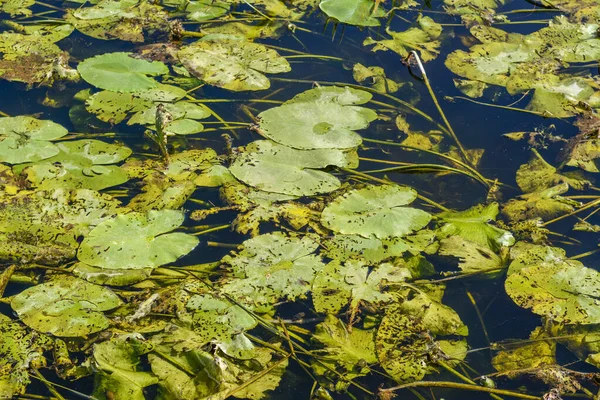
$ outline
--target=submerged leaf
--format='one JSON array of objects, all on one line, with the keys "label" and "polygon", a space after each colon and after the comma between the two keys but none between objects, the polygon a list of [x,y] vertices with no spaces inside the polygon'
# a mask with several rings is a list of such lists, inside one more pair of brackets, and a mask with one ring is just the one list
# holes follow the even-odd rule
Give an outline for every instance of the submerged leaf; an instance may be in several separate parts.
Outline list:
[{"label": "submerged leaf", "polygon": [[183,233],[167,233],[179,227],[184,222],[184,216],[182,212],[173,210],[151,211],[146,214],[133,212],[125,215],[119,215],[100,224],[88,234],[81,244],[77,255],[79,260],[90,265],[110,269],[132,269],[151,268],[170,263],[187,254],[195,248],[199,240],[194,236]]},{"label": "submerged leaf", "polygon": [[436,58],[439,53],[439,49],[441,44],[438,38],[441,34],[443,28],[429,17],[420,17],[418,20],[419,27],[414,27],[402,32],[396,32],[387,28],[386,31],[392,38],[387,40],[375,40],[369,37],[363,43],[364,46],[375,45],[371,50],[375,52],[383,50],[391,50],[404,58],[408,57],[410,51],[417,51],[424,62],[430,61]]},{"label": "submerged leaf", "polygon": [[78,65],[78,70],[84,80],[93,85],[99,88],[109,90],[116,92],[132,92],[155,88],[158,86],[158,82],[148,76],[153,76],[167,74],[169,71],[165,64],[157,61],[149,62],[144,60],[131,57],[132,53],[120,52],[114,53],[107,53],[86,59]]},{"label": "submerged leaf", "polygon": [[356,167],[358,163],[358,158],[355,151],[346,151],[335,149],[298,150],[269,141],[255,141],[245,147],[245,151],[238,155],[230,167],[230,171],[236,178],[249,185],[264,191],[299,196],[305,196],[334,191],[340,187],[339,179],[328,173],[316,169],[332,165],[340,167]]},{"label": "submerged leaf", "polygon": [[23,323],[40,332],[47,333],[61,337],[80,337],[106,329],[109,325],[109,321],[102,312],[110,310],[120,305],[121,301],[117,295],[107,288],[89,283],[83,280],[66,275],[60,275],[51,281],[28,288],[13,297],[11,303],[11,307],[19,316]]},{"label": "submerged leaf", "polygon": [[[556,342],[544,332],[543,328],[538,327],[530,334],[529,338],[531,342],[525,341],[523,345],[518,345],[513,349],[509,345],[507,350],[502,350],[497,353],[492,360],[492,364],[497,371],[502,372],[508,372],[517,370],[538,368],[544,365],[556,365],[556,359],[555,355],[556,347]],[[550,340],[542,340],[546,338]]]},{"label": "submerged leaf", "polygon": [[261,90],[267,89],[271,86],[268,78],[262,73],[278,73],[289,72],[291,68],[287,60],[279,55],[275,50],[267,48],[263,45],[242,40],[199,40],[190,45],[183,47],[178,54],[180,61],[190,73],[209,84],[224,88],[232,91]]},{"label": "submerged leaf", "polygon": [[532,155],[529,162],[520,166],[516,174],[516,179],[517,183],[523,192],[527,193],[536,192],[550,188],[560,183],[566,183],[578,190],[584,190],[592,183],[581,174],[573,173],[564,174],[558,173],[558,170],[543,159],[537,150],[532,149]]},{"label": "submerged leaf", "polygon": [[145,342],[141,335],[133,333],[118,336],[108,341],[96,344],[93,351],[92,364],[96,373],[94,396],[101,398],[108,392],[112,393],[115,398],[125,398],[135,400],[145,400],[144,388],[158,383],[158,379],[152,373],[140,371],[140,357],[153,349],[150,343]]},{"label": "submerged leaf", "polygon": [[416,199],[417,194],[412,188],[391,185],[383,186],[370,186],[366,188],[351,191],[337,198],[324,209],[321,218],[323,225],[332,230],[344,234],[355,234],[368,238],[374,238],[385,239],[404,236],[425,227],[432,217],[424,211],[406,206]]},{"label": "submerged leaf", "polygon": [[512,221],[520,221],[539,218],[544,221],[550,220],[573,211],[576,207],[581,206],[579,202],[560,196],[569,190],[568,184],[564,183],[540,191],[526,194],[510,200],[506,203],[502,209],[502,213]]}]

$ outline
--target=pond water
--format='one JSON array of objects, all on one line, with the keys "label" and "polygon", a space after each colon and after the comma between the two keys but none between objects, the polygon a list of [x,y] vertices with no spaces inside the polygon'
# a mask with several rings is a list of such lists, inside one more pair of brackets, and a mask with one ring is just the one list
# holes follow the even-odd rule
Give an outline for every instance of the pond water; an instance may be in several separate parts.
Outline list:
[{"label": "pond water", "polygon": [[595,0],[522,1],[518,0],[326,0],[0,1],[0,398],[57,399],[388,398],[442,399],[521,398],[530,399],[597,398],[600,357],[600,275],[597,271],[600,196],[594,182],[600,156],[599,120],[600,3]]}]

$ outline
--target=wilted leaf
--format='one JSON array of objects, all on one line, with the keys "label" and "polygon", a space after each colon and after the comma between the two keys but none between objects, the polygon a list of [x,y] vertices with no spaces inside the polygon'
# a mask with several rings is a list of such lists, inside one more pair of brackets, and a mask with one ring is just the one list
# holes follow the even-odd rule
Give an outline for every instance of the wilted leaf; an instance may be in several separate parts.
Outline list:
[{"label": "wilted leaf", "polygon": [[236,255],[224,257],[222,261],[232,267],[232,274],[226,277],[221,287],[223,292],[246,304],[257,306],[268,306],[281,299],[293,300],[303,296],[309,291],[315,276],[324,266],[320,258],[313,254],[319,244],[308,236],[301,238],[287,236],[279,232],[262,235],[243,242],[241,251]]},{"label": "wilted leaf", "polygon": [[568,191],[569,187],[567,183],[563,183],[540,191],[526,194],[510,200],[506,203],[502,209],[502,213],[512,221],[521,221],[531,219],[540,218],[545,221],[549,220],[568,213],[574,211],[575,207],[580,206],[580,202],[559,196]]},{"label": "wilted leaf", "polygon": [[291,68],[288,62],[275,51],[260,44],[237,40],[199,40],[190,45],[183,47],[178,54],[181,62],[191,74],[206,82],[206,83],[234,91],[257,90],[263,90],[271,87],[268,78],[262,73],[278,73],[289,72]]},{"label": "wilted leaf", "polygon": [[[514,346],[508,345],[506,350],[501,350],[496,354],[492,360],[492,364],[497,371],[502,372],[508,372],[522,369],[537,368],[543,365],[552,365],[556,364],[555,352],[556,350],[556,342],[544,332],[544,328],[538,327],[531,333],[529,338],[531,342],[525,341],[524,344]],[[550,340],[543,340],[546,338]]]},{"label": "wilted leaf", "polygon": [[441,255],[457,257],[459,260],[458,266],[461,271],[468,273],[502,268],[504,265],[503,259],[487,247],[483,247],[473,242],[466,240],[460,236],[451,236],[441,240],[440,245],[439,254]]},{"label": "wilted leaf", "polygon": [[360,84],[368,85],[378,92],[381,93],[392,93],[397,92],[401,85],[391,79],[387,78],[384,69],[376,66],[370,67],[366,67],[358,62],[353,68],[353,78]]},{"label": "wilted leaf", "polygon": [[532,149],[532,157],[528,163],[521,165],[516,174],[516,179],[517,183],[523,192],[528,193],[535,192],[550,188],[560,183],[566,183],[578,190],[584,190],[592,183],[581,174],[575,173],[562,174],[558,173],[557,169],[545,161],[536,149]]}]

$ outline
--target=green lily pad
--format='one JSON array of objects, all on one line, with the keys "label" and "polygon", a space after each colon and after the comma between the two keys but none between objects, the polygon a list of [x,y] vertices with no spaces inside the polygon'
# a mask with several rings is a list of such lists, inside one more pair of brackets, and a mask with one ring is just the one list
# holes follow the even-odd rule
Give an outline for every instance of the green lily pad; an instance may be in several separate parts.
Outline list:
[{"label": "green lily pad", "polygon": [[81,140],[79,141],[62,142],[56,145],[59,150],[58,155],[35,164],[19,166],[19,170],[23,170],[30,182],[39,189],[66,188],[84,188],[98,190],[124,183],[128,180],[127,174],[119,166],[109,165],[126,159],[132,152],[128,147],[96,140]]},{"label": "green lily pad", "polygon": [[339,313],[344,306],[348,305],[354,313],[364,301],[374,307],[380,306],[393,300],[393,294],[386,291],[388,287],[411,278],[411,273],[407,268],[403,268],[387,263],[382,264],[371,270],[363,261],[348,261],[342,265],[336,261],[332,261],[316,276],[312,288],[313,303],[317,312],[335,314]]},{"label": "green lily pad", "polygon": [[117,92],[134,92],[149,89],[156,88],[159,83],[150,77],[169,73],[168,67],[161,62],[155,61],[151,62],[131,57],[131,53],[121,52],[115,53],[107,53],[86,59],[78,65],[78,70],[82,78],[92,85],[99,88]]},{"label": "green lily pad", "polygon": [[189,1],[185,7],[185,11],[187,14],[187,19],[193,21],[202,22],[217,18],[227,14],[229,12],[230,6],[230,2],[207,0],[200,0],[196,1]]},{"label": "green lily pad", "polygon": [[45,367],[47,363],[43,354],[54,346],[51,339],[36,332],[29,332],[23,325],[0,314],[0,370],[2,373],[0,376],[0,398],[7,399],[14,398],[19,395],[25,394],[28,385],[31,381],[29,374],[30,367],[36,368]]},{"label": "green lily pad", "polygon": [[182,212],[173,210],[165,210],[157,211],[151,210],[147,214],[134,212],[124,215],[119,215],[100,224],[89,233],[81,244],[77,256],[80,261],[93,266],[110,269],[136,269],[151,268],[170,263],[187,254],[195,248],[199,240],[194,236],[183,233],[167,233],[179,227],[184,222],[184,216]]},{"label": "green lily pad", "polygon": [[168,14],[159,6],[148,2],[135,0],[100,0],[90,7],[81,7],[76,9],[68,10],[64,20],[74,26],[77,30],[86,35],[97,39],[108,40],[117,39],[134,42],[144,42],[146,32],[168,34],[171,28],[168,22]]},{"label": "green lily pad", "polygon": [[232,276],[226,277],[221,287],[223,292],[246,304],[256,306],[269,306],[281,299],[293,300],[303,296],[309,291],[315,276],[324,266],[319,256],[313,254],[319,244],[308,236],[301,238],[287,236],[279,232],[262,235],[243,242],[242,249],[237,255],[224,257],[222,261],[232,267]]},{"label": "green lily pad", "polygon": [[[166,111],[171,115],[172,121],[167,124],[164,129],[168,132],[181,135],[190,134],[201,132],[204,128],[202,124],[196,121],[211,116],[212,112],[204,105],[181,101],[174,103],[162,103]],[[139,111],[130,118],[128,125],[138,124],[149,125],[151,129],[155,126],[157,104],[142,111]]]},{"label": "green lily pad", "polygon": [[340,181],[329,173],[317,170],[329,166],[347,167],[352,168],[358,166],[358,158],[355,151],[346,151],[333,149],[298,150],[269,141],[255,141],[245,147],[245,151],[238,155],[230,167],[230,171],[234,177],[247,184],[263,191],[285,194],[295,196],[304,196],[334,191],[340,187]]},{"label": "green lily pad", "polygon": [[105,393],[110,392],[117,398],[126,398],[134,400],[145,400],[144,388],[158,383],[158,378],[151,373],[142,371],[140,365],[140,356],[146,354],[152,350],[152,345],[144,340],[141,335],[134,333],[121,335],[104,342],[95,345],[91,362],[94,368],[96,378],[95,382],[94,395],[98,398],[104,397]]},{"label": "green lily pad", "polygon": [[233,40],[201,40],[182,48],[178,53],[180,61],[191,74],[209,84],[233,91],[264,90],[270,87],[269,79],[262,73],[278,73],[289,72],[291,68],[288,62],[275,51],[260,44],[245,41]]},{"label": "green lily pad", "polygon": [[58,139],[68,134],[68,130],[56,123],[46,120],[40,120],[26,116],[19,116],[17,117],[8,117],[0,118],[0,162],[5,162],[10,164],[14,164],[38,161],[52,157],[59,153],[59,148],[54,144],[50,142],[53,140]]},{"label": "green lily pad", "polygon": [[431,61],[437,57],[441,43],[438,39],[442,31],[442,27],[438,24],[428,17],[420,17],[418,20],[419,27],[414,27],[402,32],[396,32],[387,28],[386,33],[393,39],[375,40],[369,37],[362,44],[366,46],[375,45],[372,49],[373,52],[390,50],[405,58],[409,55],[410,51],[417,51],[424,62]]},{"label": "green lily pad", "polygon": [[503,246],[510,246],[514,244],[515,240],[512,234],[491,224],[496,218],[499,212],[499,207],[497,203],[491,203],[487,205],[477,205],[465,211],[450,211],[439,214],[438,217],[443,224],[438,232],[441,238],[445,238],[457,235],[462,237],[481,246],[487,247],[493,250],[497,250]]},{"label": "green lily pad", "polygon": [[381,6],[376,10],[374,10],[374,3],[369,0],[320,0],[319,8],[331,18],[333,18],[343,23],[359,26],[379,26],[380,23],[377,17],[382,17],[385,13]]},{"label": "green lily pad", "polygon": [[83,280],[66,275],[61,275],[51,281],[28,288],[13,297],[11,303],[12,309],[18,314],[21,321],[37,331],[61,337],[79,337],[101,331],[109,327],[109,322],[102,312],[110,310],[122,304],[117,295],[107,288],[89,283]]},{"label": "green lily pad", "polygon": [[539,262],[529,263],[521,262],[517,269],[511,264],[508,277],[505,282],[505,289],[507,293],[516,304],[537,314],[550,317],[556,322],[568,324],[595,324],[600,323],[600,312],[597,306],[598,298],[600,294],[600,273],[593,269],[585,267],[581,262],[573,260],[565,260],[556,257]]},{"label": "green lily pad", "polygon": [[[362,142],[362,137],[353,131],[366,128],[378,117],[375,112],[366,108],[352,105],[344,101],[354,95],[348,88],[343,88],[350,93],[346,95],[335,92],[335,96],[324,95],[314,101],[303,101],[306,97],[298,97],[278,107],[272,108],[259,114],[259,132],[264,136],[281,144],[298,149],[326,149],[333,148],[338,149],[353,148],[359,146]],[[319,90],[330,92],[331,88],[320,88]],[[359,95],[356,99],[362,99]]]},{"label": "green lily pad", "polygon": [[412,188],[390,185],[383,186],[370,186],[366,188],[351,191],[329,203],[323,211],[321,218],[323,225],[332,230],[344,234],[355,234],[367,238],[374,238],[385,239],[405,236],[426,226],[431,219],[431,215],[424,211],[409,207],[403,207],[414,201],[417,197],[417,193]]}]

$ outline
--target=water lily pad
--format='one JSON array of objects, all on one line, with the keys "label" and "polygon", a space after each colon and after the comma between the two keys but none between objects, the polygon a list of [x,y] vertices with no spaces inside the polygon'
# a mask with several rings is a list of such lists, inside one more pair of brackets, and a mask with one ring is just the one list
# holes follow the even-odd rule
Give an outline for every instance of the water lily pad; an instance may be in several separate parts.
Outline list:
[{"label": "water lily pad", "polygon": [[395,32],[387,27],[386,32],[393,39],[375,40],[369,37],[362,44],[366,46],[375,45],[372,49],[373,52],[390,50],[405,58],[409,55],[410,51],[417,51],[424,62],[430,61],[436,58],[439,53],[439,49],[441,44],[438,38],[441,34],[442,30],[441,26],[428,17],[422,17],[418,19],[419,27],[414,27],[402,32]]},{"label": "water lily pad", "polygon": [[133,333],[120,335],[110,340],[95,345],[91,362],[94,368],[96,380],[95,381],[94,396],[101,398],[108,391],[114,394],[115,398],[126,398],[134,400],[145,400],[144,388],[158,383],[158,378],[149,372],[142,371],[140,365],[140,356],[152,351],[152,345],[144,340],[141,335]]},{"label": "water lily pad", "polygon": [[100,285],[117,286],[126,286],[140,282],[148,278],[152,272],[152,268],[138,269],[109,269],[92,266],[84,263],[78,262],[73,267],[72,271],[74,275],[89,282]]},{"label": "water lily pad", "polygon": [[340,181],[329,173],[317,170],[328,166],[349,167],[356,167],[358,163],[358,158],[355,151],[346,151],[333,149],[297,150],[268,141],[256,141],[245,147],[245,151],[238,155],[230,167],[230,172],[238,179],[247,184],[263,191],[299,196],[330,192],[340,187]]},{"label": "water lily pad", "polygon": [[386,292],[388,287],[411,278],[411,273],[407,268],[403,268],[387,263],[383,263],[371,270],[363,261],[348,261],[343,264],[333,260],[316,276],[312,289],[313,303],[317,312],[335,314],[339,313],[344,306],[349,305],[351,311],[356,312],[360,304],[365,302],[374,307],[390,302],[394,298],[392,294]]},{"label": "water lily pad", "polygon": [[322,243],[323,247],[322,254],[326,255],[327,257],[341,261],[346,261],[352,259],[364,259],[369,265],[373,265],[388,258],[400,256],[414,246],[400,238],[386,239],[382,240],[375,238],[366,238],[356,235],[341,235],[337,234]]},{"label": "water lily pad", "polygon": [[0,118],[0,162],[4,162],[14,164],[38,161],[49,158],[58,154],[60,150],[55,144],[51,143],[51,141],[62,137],[68,134],[68,130],[58,124],[48,120],[40,120],[26,116],[20,116],[16,117],[8,117]]},{"label": "water lily pad", "polygon": [[[55,43],[63,37],[40,32],[29,35],[19,33],[3,32],[0,36],[0,78],[10,81],[23,82],[31,85],[36,84],[51,85],[56,80],[64,79],[74,81],[78,80],[78,74],[68,66],[68,54],[60,49]],[[61,78],[60,73],[65,73]]]},{"label": "water lily pad", "polygon": [[65,16],[65,20],[83,34],[97,39],[110,40],[117,39],[134,42],[143,42],[145,38],[145,32],[152,32],[155,36],[159,31],[166,35],[171,30],[168,21],[168,14],[159,6],[148,2],[135,0],[100,0],[90,7],[85,7],[69,10]]},{"label": "water lily pad", "polygon": [[495,221],[499,211],[499,207],[497,203],[491,203],[487,205],[478,205],[464,211],[450,211],[439,214],[438,218],[444,223],[439,230],[439,236],[443,238],[457,235],[462,237],[467,240],[496,251],[503,246],[510,246],[514,244],[515,240],[511,233],[495,226],[489,223]]},{"label": "water lily pad", "polygon": [[0,253],[0,259],[4,262],[35,262],[50,265],[55,265],[73,258],[79,245],[77,238],[86,234],[96,225],[120,212],[129,211],[122,207],[120,202],[107,195],[84,189],[75,190],[55,189],[55,190],[31,192],[22,192],[14,196],[4,199],[0,203]]},{"label": "water lily pad", "polygon": [[379,26],[381,22],[376,18],[384,16],[384,11],[381,7],[376,10],[374,8],[374,3],[369,0],[320,0],[319,8],[330,17],[347,24],[361,26]]},{"label": "water lily pad", "polygon": [[146,214],[135,212],[115,217],[100,224],[88,234],[81,244],[77,256],[80,261],[93,266],[111,269],[136,269],[151,268],[170,263],[187,254],[195,248],[199,240],[194,236],[183,233],[167,233],[179,227],[184,222],[184,216],[182,212],[173,210],[162,210],[160,211],[150,211]]},{"label": "water lily pad", "polygon": [[51,281],[28,288],[13,297],[11,303],[12,309],[18,314],[21,321],[37,331],[61,337],[80,337],[106,329],[109,325],[109,321],[102,312],[107,311],[119,306],[121,302],[117,295],[107,288],[89,283],[83,280],[66,275],[61,275]]},{"label": "water lily pad", "polygon": [[33,0],[4,0],[0,2],[0,12],[11,14],[11,17],[20,16],[29,16],[33,13],[29,8],[36,2]]},{"label": "water lily pad", "polygon": [[99,190],[124,183],[128,180],[126,173],[119,166],[109,165],[123,160],[131,154],[131,150],[127,147],[96,140],[83,140],[79,141],[63,142],[56,145],[60,152],[55,156],[36,164],[19,166],[20,171],[23,167],[28,180],[38,189],[67,188],[85,188]]},{"label": "water lily pad", "polygon": [[425,211],[405,206],[413,202],[417,196],[417,192],[410,188],[392,185],[384,186],[370,186],[366,188],[351,191],[337,198],[323,210],[321,221],[329,229],[344,234],[355,234],[367,238],[375,238],[384,239],[405,236],[424,227],[429,223],[431,216]]},{"label": "water lily pad", "polygon": [[[556,342],[544,332],[543,327],[538,327],[530,334],[529,338],[531,342],[519,345],[515,348],[509,348],[506,350],[502,350],[497,353],[492,360],[492,364],[497,371],[504,372],[533,368],[538,368],[544,365],[556,365]],[[546,338],[550,340],[542,340]]]},{"label": "water lily pad", "polygon": [[554,258],[533,264],[523,264],[516,270],[512,265],[505,283],[505,290],[517,305],[529,309],[538,315],[549,316],[556,322],[568,324],[595,324],[600,323],[600,312],[597,305],[600,294],[600,273],[593,269],[585,267],[581,262],[572,260],[562,260],[558,258]]},{"label": "water lily pad", "polygon": [[287,236],[279,232],[259,236],[245,241],[242,245],[242,249],[237,255],[224,257],[222,261],[232,267],[232,277],[227,277],[221,287],[224,292],[246,304],[257,306],[268,306],[281,299],[293,300],[302,296],[309,291],[314,277],[324,266],[320,258],[313,253],[318,248],[318,243],[308,236],[301,238]]},{"label": "water lily pad", "polygon": [[366,128],[378,117],[375,112],[367,108],[351,105],[344,101],[354,94],[349,92],[347,95],[335,93],[335,97],[326,94],[312,101],[305,101],[305,96],[296,98],[278,107],[272,108],[259,114],[260,121],[259,130],[262,135],[281,144],[298,149],[323,149],[332,148],[341,149],[357,147],[362,143],[361,137],[353,131]]},{"label": "water lily pad", "polygon": [[96,87],[117,92],[132,92],[149,89],[156,88],[159,83],[150,77],[169,73],[169,70],[164,63],[156,61],[151,62],[131,57],[131,53],[121,52],[115,53],[107,53],[86,59],[78,65],[78,70],[84,80]]},{"label": "water lily pad", "polygon": [[201,22],[208,21],[212,19],[220,17],[227,14],[230,8],[230,3],[222,1],[204,0],[197,1],[189,1],[185,7],[185,11],[187,14],[187,19],[194,21]]},{"label": "water lily pad", "polygon": [[[167,124],[164,129],[168,132],[181,135],[190,134],[201,132],[204,128],[202,124],[196,121],[202,119],[206,118],[212,115],[212,111],[203,105],[181,101],[174,103],[162,103],[165,111],[171,115],[172,121]],[[149,125],[152,128],[155,124],[156,118],[157,104],[142,111],[139,111],[132,116],[128,122],[128,125],[137,124]]]},{"label": "water lily pad", "polygon": [[267,89],[271,86],[268,78],[262,73],[278,73],[289,72],[291,68],[288,62],[275,51],[260,44],[245,41],[231,40],[201,40],[182,48],[178,54],[180,60],[190,73],[209,84],[224,88],[232,91],[261,90]]},{"label": "water lily pad", "polygon": [[28,331],[23,325],[0,314],[0,370],[2,373],[0,376],[0,398],[10,399],[26,393],[27,385],[32,381],[29,377],[29,371],[31,367],[38,368],[46,366],[46,359],[43,354],[52,348],[53,342],[49,337],[35,332]]},{"label": "water lily pad", "polygon": [[502,258],[487,247],[483,247],[473,242],[468,241],[459,236],[451,236],[448,238],[441,240],[441,245],[439,251],[439,255],[452,256],[456,257],[460,260],[458,266],[460,270],[469,273],[496,269],[504,267],[504,262]]},{"label": "water lily pad", "polygon": [[376,91],[380,93],[394,93],[398,91],[401,86],[402,85],[389,78],[388,79],[383,68],[375,66],[367,67],[359,63],[358,63],[353,66],[353,77],[359,84],[368,85]]}]

